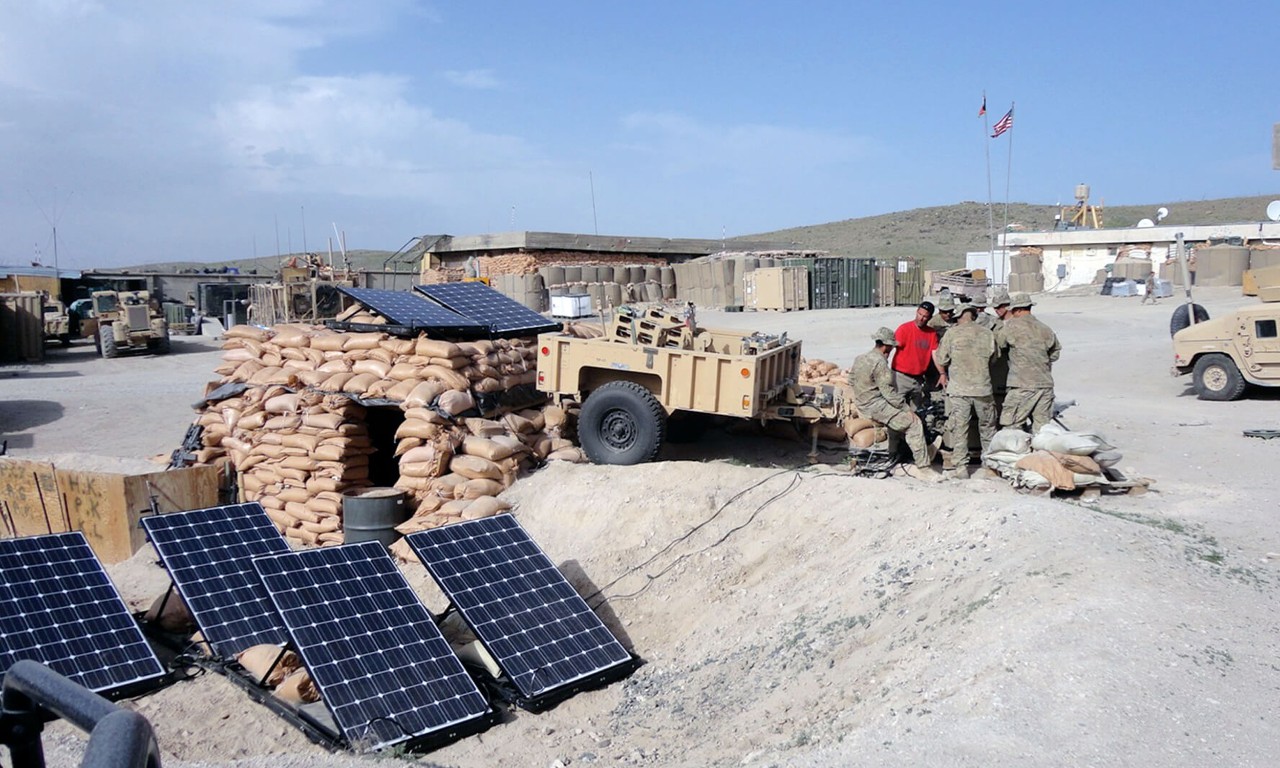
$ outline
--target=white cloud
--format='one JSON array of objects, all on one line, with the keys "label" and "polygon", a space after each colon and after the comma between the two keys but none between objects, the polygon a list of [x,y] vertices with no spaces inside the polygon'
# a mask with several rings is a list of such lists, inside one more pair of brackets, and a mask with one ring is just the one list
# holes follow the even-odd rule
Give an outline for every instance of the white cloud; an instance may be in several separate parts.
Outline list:
[{"label": "white cloud", "polygon": [[472,70],[447,70],[442,73],[446,80],[452,84],[459,87],[481,90],[490,90],[499,88],[501,84],[492,69],[474,69]]}]

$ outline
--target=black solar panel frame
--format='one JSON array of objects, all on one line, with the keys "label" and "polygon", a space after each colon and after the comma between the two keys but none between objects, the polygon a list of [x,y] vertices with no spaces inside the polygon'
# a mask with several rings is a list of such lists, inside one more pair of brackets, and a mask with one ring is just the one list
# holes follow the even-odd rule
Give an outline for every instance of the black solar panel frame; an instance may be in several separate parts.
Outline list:
[{"label": "black solar panel frame", "polygon": [[[163,682],[167,673],[83,534],[77,531],[0,540],[0,678],[13,661],[32,659],[111,700],[155,687]],[[57,631],[75,626],[78,633]]]},{"label": "black solar panel frame", "polygon": [[[514,703],[533,711],[540,711],[580,691],[605,685],[628,676],[642,662],[621,644],[518,521],[512,515],[501,515],[461,522],[409,534],[405,539],[441,589],[519,693]],[[535,669],[517,657],[520,652],[528,653],[538,646],[532,642],[522,651],[513,650],[519,635],[541,639],[556,650],[575,644],[573,637],[589,633],[596,640],[597,662],[544,683],[534,682],[541,670],[545,675],[546,665]],[[521,602],[524,597],[542,598],[543,616],[554,611],[544,598],[555,597],[562,606],[559,617],[580,627],[582,632],[554,635],[548,631],[548,622],[523,622],[514,617],[518,612],[530,617],[536,609],[532,601]],[[440,554],[455,562],[465,560],[472,567],[467,574],[452,571]],[[482,536],[494,541],[495,546],[481,547],[460,542],[480,542]],[[518,549],[519,557],[497,558],[498,551]],[[492,612],[494,602],[508,610],[504,616]],[[477,599],[481,588],[494,598],[489,600]],[[529,587],[521,591],[515,585],[522,578]],[[556,664],[559,669],[568,663],[562,657]],[[608,655],[609,663],[600,663],[600,657]]]},{"label": "black solar panel frame", "polygon": [[[414,286],[414,290],[447,308],[470,319],[486,324],[495,338],[530,337],[540,333],[561,330],[560,322],[550,320],[481,282],[462,282],[458,283],[440,283]],[[508,313],[524,318],[524,322],[504,322],[494,317],[503,313]]]},{"label": "black solar panel frame", "polygon": [[[410,334],[421,332],[468,338],[489,335],[489,326],[458,313],[413,291],[393,291],[382,289],[359,288],[339,286],[339,290],[353,299],[384,316],[398,329],[406,329]],[[396,302],[414,302],[413,308],[395,307]]]},{"label": "black solar panel frame", "polygon": [[[499,717],[439,630],[430,611],[423,604],[382,544],[371,541],[341,546],[302,550],[255,559],[254,567],[289,632],[291,647],[299,654],[348,745],[380,750],[403,743],[410,749],[431,748],[489,728]],[[364,666],[366,672],[377,672],[368,666],[380,650],[401,657],[398,667],[388,663],[381,674],[390,674],[428,662],[447,667],[452,684],[469,686],[463,692],[484,706],[472,708],[470,716],[407,733],[394,717],[383,715],[358,722],[343,722],[351,701],[343,701],[344,687],[358,687],[339,668],[339,659],[325,660],[352,637],[365,642],[360,655],[344,661]],[[334,610],[347,602],[364,623],[353,629],[367,630],[342,637],[323,637],[323,627],[342,627]],[[402,737],[369,736],[367,726],[385,721],[396,722]],[[371,633],[394,633],[401,645],[388,649],[371,647],[368,643]],[[356,578],[342,570],[346,564],[369,563],[372,572]],[[414,660],[407,649],[415,645],[425,646],[432,654],[429,660]],[[427,711],[424,705],[416,704],[395,714],[403,717]],[[308,626],[303,622],[318,613],[329,619]],[[326,599],[306,602],[303,589]],[[356,612],[357,601],[368,599],[367,610]],[[411,684],[427,683],[425,676],[407,682]],[[405,695],[402,676],[399,695]],[[384,591],[370,591],[380,584]],[[383,626],[370,627],[370,620]]]},{"label": "black solar panel frame", "polygon": [[[249,647],[260,644],[284,644],[287,639],[287,633],[252,565],[253,557],[289,552],[291,548],[258,502],[248,502],[142,517],[141,524],[215,656],[228,660]],[[216,535],[223,546],[191,546],[198,541],[206,541]],[[215,580],[225,588],[219,590],[205,589]],[[245,627],[241,630],[223,632],[223,626]],[[209,558],[209,552],[222,551],[216,560]],[[180,523],[183,528],[181,535],[174,534]],[[232,600],[228,590],[234,590],[236,597]]]}]

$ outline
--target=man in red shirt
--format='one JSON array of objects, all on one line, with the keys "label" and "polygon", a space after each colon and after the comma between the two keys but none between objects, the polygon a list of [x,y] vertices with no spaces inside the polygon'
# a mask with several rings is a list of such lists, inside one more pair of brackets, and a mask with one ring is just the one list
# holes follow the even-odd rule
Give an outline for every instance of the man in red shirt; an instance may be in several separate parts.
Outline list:
[{"label": "man in red shirt", "polygon": [[933,389],[935,379],[938,386],[946,386],[945,376],[940,376],[933,364],[933,353],[938,347],[938,333],[929,323],[934,313],[934,304],[925,300],[918,306],[915,319],[904,323],[896,329],[895,336],[898,346],[891,361],[894,389],[905,396],[911,406],[918,408],[923,404],[926,393]]}]

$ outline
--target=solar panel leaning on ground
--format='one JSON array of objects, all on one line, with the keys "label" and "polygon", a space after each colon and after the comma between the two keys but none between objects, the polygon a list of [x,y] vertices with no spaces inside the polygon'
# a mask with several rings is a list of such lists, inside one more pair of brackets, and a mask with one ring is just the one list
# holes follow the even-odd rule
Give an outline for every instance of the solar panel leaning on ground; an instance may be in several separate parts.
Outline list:
[{"label": "solar panel leaning on ground", "polygon": [[287,638],[284,628],[253,568],[252,558],[287,552],[291,550],[260,504],[253,502],[142,517],[141,523],[205,638],[219,657],[230,658],[249,647],[262,643],[283,644]]},{"label": "solar panel leaning on ground", "polygon": [[522,305],[483,283],[476,282],[417,285],[414,289],[451,310],[488,326],[492,335],[500,337],[529,336],[561,329],[561,325]]},{"label": "solar panel leaning on ground", "polygon": [[512,515],[502,515],[459,523],[409,534],[407,541],[465,621],[521,694],[516,703],[536,710],[585,688],[619,679],[633,672],[638,662],[611,633]]},{"label": "solar panel leaning on ground", "polygon": [[405,327],[413,331],[423,331],[449,335],[475,336],[488,333],[488,326],[450,310],[411,291],[398,291],[338,286],[340,291],[382,315],[391,323]]},{"label": "solar panel leaning on ground", "polygon": [[254,560],[257,570],[323,700],[350,745],[376,749],[407,741],[417,744],[442,742],[484,729],[493,722],[495,714],[435,624],[434,620],[381,544],[368,542],[343,546],[298,551]]},{"label": "solar panel leaning on ground", "polygon": [[41,663],[87,688],[110,698],[158,681],[166,673],[82,533],[74,532],[0,540],[0,674],[16,661],[28,659]]}]

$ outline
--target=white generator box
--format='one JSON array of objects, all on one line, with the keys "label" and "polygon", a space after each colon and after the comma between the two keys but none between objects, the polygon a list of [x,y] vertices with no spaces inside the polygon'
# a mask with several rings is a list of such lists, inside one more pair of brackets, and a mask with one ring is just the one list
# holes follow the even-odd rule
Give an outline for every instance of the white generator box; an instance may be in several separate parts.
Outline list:
[{"label": "white generator box", "polygon": [[570,294],[558,296],[550,296],[552,317],[575,318],[588,317],[592,315],[590,295],[586,294]]}]

